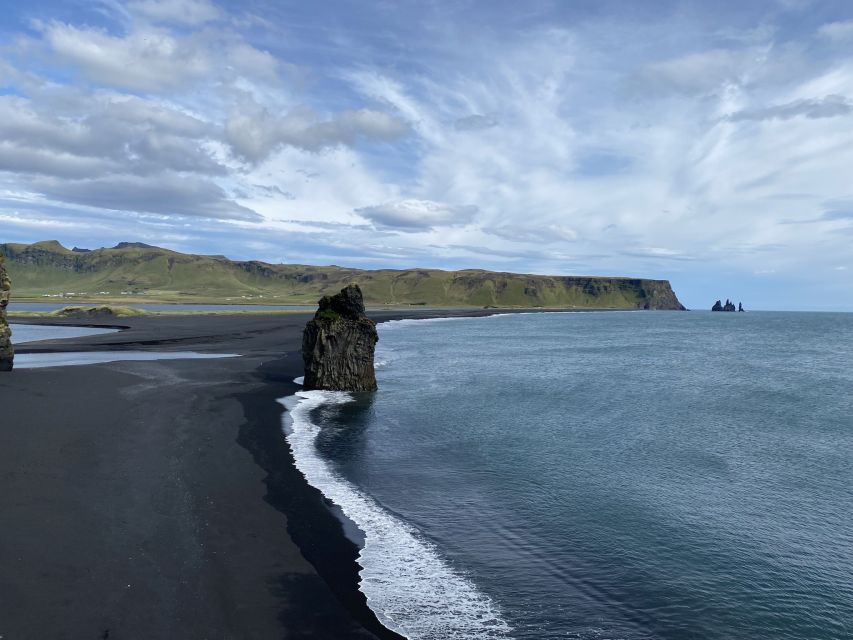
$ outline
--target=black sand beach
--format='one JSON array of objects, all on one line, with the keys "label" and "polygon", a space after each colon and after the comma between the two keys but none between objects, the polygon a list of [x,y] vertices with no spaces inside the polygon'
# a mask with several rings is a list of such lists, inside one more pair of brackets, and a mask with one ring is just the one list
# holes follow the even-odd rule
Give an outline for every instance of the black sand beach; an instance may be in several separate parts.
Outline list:
[{"label": "black sand beach", "polygon": [[[17,353],[120,350],[187,351],[242,354],[238,359],[131,362],[14,371],[0,376],[0,637],[8,639],[85,638],[398,638],[378,623],[357,587],[356,549],[320,494],[296,470],[280,427],[282,408],[275,400],[298,389],[291,380],[302,374],[301,332],[308,315],[175,316],[137,317],[89,323],[127,327],[117,334],[19,346]],[[406,317],[448,316],[447,310],[371,313],[377,321]],[[486,311],[453,312],[453,315],[483,315]]]}]

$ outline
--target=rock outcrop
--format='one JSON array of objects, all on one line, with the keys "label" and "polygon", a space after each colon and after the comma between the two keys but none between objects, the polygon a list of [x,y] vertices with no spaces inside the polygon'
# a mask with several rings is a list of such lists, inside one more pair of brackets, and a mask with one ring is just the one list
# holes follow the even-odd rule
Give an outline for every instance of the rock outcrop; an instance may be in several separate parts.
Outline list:
[{"label": "rock outcrop", "polygon": [[[713,306],[711,310],[717,312],[734,312],[738,310],[735,306],[734,303],[727,299],[725,305],[721,304],[721,300],[717,300]],[[743,311],[741,304],[740,311]]]},{"label": "rock outcrop", "polygon": [[11,341],[11,331],[8,325],[6,311],[10,296],[11,286],[11,282],[6,272],[5,268],[4,259],[0,255],[0,371],[11,371],[13,367],[14,351]]},{"label": "rock outcrop", "polygon": [[377,390],[374,366],[374,354],[378,336],[375,323],[366,316],[362,293],[358,285],[349,285],[333,296],[324,296],[319,302],[319,307],[313,319],[308,322],[304,330],[302,350],[305,374],[303,385],[304,390],[327,390],[359,392]]}]

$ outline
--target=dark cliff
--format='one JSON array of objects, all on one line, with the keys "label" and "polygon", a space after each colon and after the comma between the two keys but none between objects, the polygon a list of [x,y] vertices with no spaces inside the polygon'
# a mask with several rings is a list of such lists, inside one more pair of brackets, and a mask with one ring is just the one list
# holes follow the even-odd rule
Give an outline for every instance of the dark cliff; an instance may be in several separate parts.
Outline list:
[{"label": "dark cliff", "polygon": [[324,296],[319,302],[319,307],[313,319],[308,322],[304,330],[302,350],[305,374],[303,388],[308,391],[313,389],[356,392],[377,390],[374,366],[374,352],[378,337],[375,323],[366,316],[362,293],[358,285],[349,285],[333,296]]},{"label": "dark cliff", "polygon": [[643,309],[652,310],[670,310],[685,311],[686,309],[678,299],[668,280],[637,280],[637,287],[642,291]]},{"label": "dark cliff", "polygon": [[3,257],[0,255],[0,371],[11,371],[13,367],[14,351],[11,341],[11,331],[7,323],[6,308],[9,301],[11,286],[11,282],[6,271]]}]

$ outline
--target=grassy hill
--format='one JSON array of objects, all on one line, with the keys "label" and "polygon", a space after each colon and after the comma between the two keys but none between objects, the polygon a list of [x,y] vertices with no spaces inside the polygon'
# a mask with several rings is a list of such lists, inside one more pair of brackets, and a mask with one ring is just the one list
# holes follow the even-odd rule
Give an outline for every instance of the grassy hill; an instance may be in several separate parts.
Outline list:
[{"label": "grassy hill", "polygon": [[432,269],[384,270],[362,270],[331,266],[285,265],[251,261],[233,261],[224,257],[184,254],[139,243],[122,243],[113,248],[91,250],[67,249],[54,240],[30,244],[0,244],[0,255],[6,256],[15,299],[42,299],[46,296],[62,296],[82,301],[105,301],[109,300],[194,303],[314,303],[323,295],[335,293],[348,283],[359,283],[367,303],[373,305],[394,305],[530,307],[648,309],[683,309],[668,281],[633,278],[528,275],[477,270],[445,271]]}]

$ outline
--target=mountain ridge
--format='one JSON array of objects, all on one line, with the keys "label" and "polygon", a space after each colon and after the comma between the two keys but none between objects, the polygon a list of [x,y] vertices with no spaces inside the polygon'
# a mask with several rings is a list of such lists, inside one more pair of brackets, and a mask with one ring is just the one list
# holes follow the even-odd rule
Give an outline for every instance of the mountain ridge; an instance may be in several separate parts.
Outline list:
[{"label": "mountain ridge", "polygon": [[276,304],[315,303],[321,296],[336,292],[351,282],[360,284],[368,305],[399,305],[649,309],[683,309],[668,281],[642,278],[587,276],[549,276],[469,269],[455,271],[423,268],[366,270],[329,265],[274,264],[256,260],[241,261],[219,256],[188,254],[136,242],[122,242],[112,248],[84,250],[67,248],[54,239],[30,244],[0,243],[0,255],[7,257],[7,268],[16,283],[16,298],[68,297],[83,300],[120,298],[173,302],[242,302]]}]

